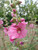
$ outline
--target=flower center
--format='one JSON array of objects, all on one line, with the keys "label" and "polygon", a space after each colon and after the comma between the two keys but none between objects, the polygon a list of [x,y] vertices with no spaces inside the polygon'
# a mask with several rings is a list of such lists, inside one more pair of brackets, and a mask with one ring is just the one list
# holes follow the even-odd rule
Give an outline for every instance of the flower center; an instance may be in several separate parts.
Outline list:
[{"label": "flower center", "polygon": [[21,28],[17,28],[17,33],[20,33],[21,32]]}]

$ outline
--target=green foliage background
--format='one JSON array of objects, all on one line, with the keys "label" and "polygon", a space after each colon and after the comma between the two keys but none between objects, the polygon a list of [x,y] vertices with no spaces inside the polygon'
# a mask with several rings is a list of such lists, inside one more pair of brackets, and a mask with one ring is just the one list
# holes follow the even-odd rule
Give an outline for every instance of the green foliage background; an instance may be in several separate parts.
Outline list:
[{"label": "green foliage background", "polygon": [[[38,6],[37,8],[38,3],[36,1],[34,4],[32,0],[30,0],[30,2],[29,4],[29,0],[25,0],[25,4],[23,4],[25,5],[21,4],[17,7],[19,7],[18,14],[21,16],[19,17],[24,17],[26,21],[38,21]],[[6,0],[0,0],[0,20],[2,18],[4,20],[4,24],[7,25],[7,24],[10,25],[10,22],[9,22],[12,17],[11,15],[12,9],[10,5],[10,2],[8,0],[4,1]],[[11,0],[11,4],[13,1],[14,0]],[[7,6],[4,5],[7,4]]]},{"label": "green foliage background", "polygon": [[[30,0],[30,2],[29,4],[29,0],[25,0],[25,4],[23,5],[19,5],[19,8],[20,16],[25,18],[27,21],[32,20],[33,20],[37,19],[38,21],[38,6],[37,8],[38,3],[37,2],[33,3],[33,0]],[[26,14],[26,15],[25,16],[25,14]]]}]

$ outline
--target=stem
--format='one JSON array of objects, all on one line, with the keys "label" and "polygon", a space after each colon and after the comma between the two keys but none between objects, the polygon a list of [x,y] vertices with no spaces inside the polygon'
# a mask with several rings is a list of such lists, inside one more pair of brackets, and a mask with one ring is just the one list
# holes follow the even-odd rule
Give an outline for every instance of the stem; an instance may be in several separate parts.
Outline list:
[{"label": "stem", "polygon": [[13,50],[15,50],[15,47],[14,49],[15,45],[15,41],[14,40],[13,46]]},{"label": "stem", "polygon": [[[35,35],[37,33],[34,33],[32,38],[30,42],[30,47],[32,43]],[[31,48],[28,49],[31,50]],[[33,29],[32,32],[33,34]]]},{"label": "stem", "polygon": [[8,50],[6,48],[4,37],[4,32],[3,32],[2,43],[3,41],[4,50]]},{"label": "stem", "polygon": [[[31,40],[30,44],[32,44],[34,37],[36,33],[34,32],[33,36]],[[33,29],[32,32],[33,34]]]}]

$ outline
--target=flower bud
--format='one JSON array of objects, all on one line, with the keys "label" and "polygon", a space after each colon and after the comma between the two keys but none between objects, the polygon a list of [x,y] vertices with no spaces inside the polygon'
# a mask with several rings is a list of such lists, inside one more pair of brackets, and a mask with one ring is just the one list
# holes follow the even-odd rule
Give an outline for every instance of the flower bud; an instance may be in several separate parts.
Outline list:
[{"label": "flower bud", "polygon": [[16,6],[14,3],[10,5],[12,8],[15,8]]},{"label": "flower bud", "polygon": [[23,45],[24,43],[25,42],[20,42],[20,45]]},{"label": "flower bud", "polygon": [[20,4],[23,2],[19,1],[19,5]]},{"label": "flower bud", "polygon": [[26,20],[23,18],[20,19],[22,23],[24,21]]},{"label": "flower bud", "polygon": [[16,12],[16,9],[13,9],[13,12]]},{"label": "flower bud", "polygon": [[13,7],[13,4],[9,5],[12,7]]},{"label": "flower bud", "polygon": [[16,5],[17,4],[18,5],[22,3],[21,1],[17,1]]},{"label": "flower bud", "polygon": [[11,19],[10,22],[13,22],[13,19]]},{"label": "flower bud", "polygon": [[13,12],[11,13],[12,17],[16,17],[16,13],[15,15]]}]

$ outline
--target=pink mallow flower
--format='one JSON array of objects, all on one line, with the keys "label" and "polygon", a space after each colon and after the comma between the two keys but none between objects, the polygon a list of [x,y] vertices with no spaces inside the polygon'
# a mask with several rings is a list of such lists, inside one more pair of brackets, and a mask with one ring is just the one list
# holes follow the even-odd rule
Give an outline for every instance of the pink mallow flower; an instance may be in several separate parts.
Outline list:
[{"label": "pink mallow flower", "polygon": [[13,9],[13,12],[16,12],[16,9]]},{"label": "pink mallow flower", "polygon": [[34,24],[30,24],[29,26],[30,28],[34,28]]},{"label": "pink mallow flower", "polygon": [[9,28],[8,35],[10,39],[11,43],[12,42],[17,38],[18,38],[18,35],[15,27],[10,26]]},{"label": "pink mallow flower", "polygon": [[26,36],[27,32],[26,28],[25,30],[26,24],[26,22],[21,22],[20,24],[19,22],[17,26],[14,22],[10,27],[9,26],[8,32],[5,33],[7,33],[9,37],[11,42],[13,42],[15,39],[20,38],[24,38]]},{"label": "pink mallow flower", "polygon": [[15,15],[13,12],[11,13],[12,17],[16,17],[16,13]]},{"label": "pink mallow flower", "polygon": [[0,19],[0,25],[4,24],[3,23],[2,19],[1,21]]},{"label": "pink mallow flower", "polygon": [[17,37],[20,38],[24,38],[26,36],[27,32],[26,28],[25,30],[26,24],[26,22],[20,22],[22,23],[18,23],[17,27],[18,25],[17,30],[17,32],[19,36]]}]

